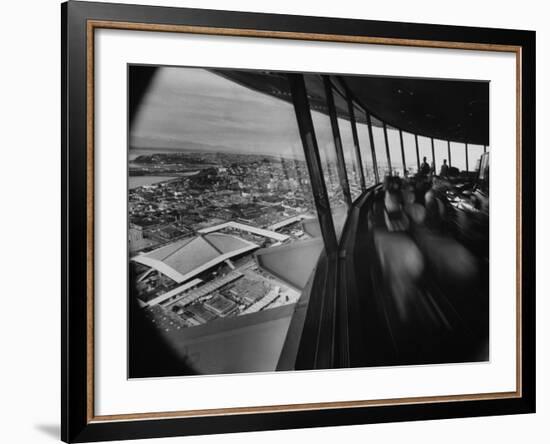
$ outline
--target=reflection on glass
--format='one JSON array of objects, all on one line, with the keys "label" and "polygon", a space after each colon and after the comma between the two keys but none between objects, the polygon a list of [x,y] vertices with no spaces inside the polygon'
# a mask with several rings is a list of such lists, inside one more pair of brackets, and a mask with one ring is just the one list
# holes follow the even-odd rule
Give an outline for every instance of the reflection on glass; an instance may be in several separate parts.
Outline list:
[{"label": "reflection on glass", "polygon": [[387,158],[383,125],[381,121],[371,116],[372,126],[372,130],[375,147],[375,153],[376,157],[379,176],[380,181],[383,181],[386,176],[390,173],[390,166]]},{"label": "reflection on glass", "polygon": [[334,225],[337,238],[339,239],[342,232],[346,217],[348,208],[345,202],[343,192],[338,173],[336,150],[334,142],[330,119],[327,113],[328,108],[325,95],[323,81],[320,76],[312,75],[305,75],[304,77],[308,94],[316,98],[316,103],[320,103],[318,112],[312,106],[311,113],[320,156],[322,172],[324,177]]},{"label": "reflection on glass", "polygon": [[427,137],[422,136],[418,136],[419,155],[421,164],[422,164],[425,158],[427,163],[432,167],[433,167],[432,151],[431,146],[431,139]]},{"label": "reflection on glass", "polygon": [[[147,328],[155,331],[194,372],[205,374],[222,373],[228,368],[235,372],[275,370],[289,321],[271,330],[269,342],[260,344],[254,332],[242,333],[250,324],[251,314],[262,312],[268,318],[291,308],[298,300],[316,265],[324,243],[319,233],[313,194],[292,104],[245,87],[231,80],[232,70],[222,75],[204,69],[178,68],[160,68],[146,94],[130,132],[128,209],[131,295],[139,302]],[[191,340],[196,330],[210,336],[207,342]],[[330,187],[332,199],[341,199],[341,194],[335,185]],[[129,364],[133,375],[138,378],[140,369]],[[324,120],[325,116],[317,113],[317,128]],[[334,159],[332,154],[325,162],[332,166]],[[320,141],[328,139],[319,128]],[[327,167],[328,174],[336,177],[334,169]],[[129,93],[136,94],[130,82]]]},{"label": "reflection on glass", "polygon": [[448,147],[447,142],[439,139],[434,139],[435,163],[435,170],[436,174],[440,174],[442,166],[445,160],[448,166],[449,163],[448,156]]},{"label": "reflection on glass", "polygon": [[401,147],[399,132],[400,131],[388,125],[387,126],[387,130],[388,142],[390,153],[390,157],[392,165],[392,174],[395,176],[399,176],[403,177],[404,175]]},{"label": "reflection on glass", "polygon": [[366,122],[366,116],[365,112],[357,107],[355,107],[355,113],[357,124],[357,129],[361,155],[361,160],[362,160],[366,186],[369,187],[375,184],[374,164],[372,154],[368,126]]},{"label": "reflection on glass", "polygon": [[479,165],[481,157],[484,152],[483,145],[468,144],[469,171],[479,171]]},{"label": "reflection on glass", "polygon": [[[361,189],[359,173],[359,167],[356,155],[350,118],[347,112],[345,117],[338,117],[338,123],[341,140],[346,172],[348,180],[352,202],[361,194]],[[333,93],[336,109],[348,109],[347,103],[337,90],[333,89]]]},{"label": "reflection on glass", "polygon": [[403,132],[403,141],[405,156],[405,162],[407,170],[409,175],[414,174],[418,172],[418,165],[417,161],[416,152],[415,138],[413,134],[405,132]]},{"label": "reflection on glass", "polygon": [[454,142],[450,142],[451,152],[451,166],[458,169],[460,171],[466,171],[465,143]]}]

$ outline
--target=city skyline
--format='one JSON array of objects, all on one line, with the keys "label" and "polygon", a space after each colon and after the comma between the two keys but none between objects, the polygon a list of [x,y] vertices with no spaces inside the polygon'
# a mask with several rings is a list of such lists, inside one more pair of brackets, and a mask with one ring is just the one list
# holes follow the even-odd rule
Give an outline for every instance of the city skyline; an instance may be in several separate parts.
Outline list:
[{"label": "city skyline", "polygon": [[[160,67],[143,97],[129,136],[129,152],[150,151],[224,152],[230,153],[267,155],[292,159],[305,159],[292,104],[278,98],[252,90],[207,69],[191,67]],[[327,120],[327,116],[318,111],[312,110],[311,115],[315,125],[315,135],[319,146],[333,146],[333,136],[330,126],[322,123]],[[402,165],[398,131],[388,127],[389,149],[392,167],[399,169]],[[373,136],[378,166],[388,167],[385,149],[385,140],[382,128],[373,127]],[[406,163],[408,168],[416,165],[416,149],[410,134],[403,132]],[[451,141],[452,163],[460,169],[465,169],[466,162],[463,145]],[[340,136],[344,148],[354,146],[353,137],[347,120],[339,118]],[[436,168],[440,167],[443,158],[448,160],[446,142],[435,140]],[[431,164],[431,146],[428,138],[419,136],[420,160],[425,156]],[[367,129],[365,124],[357,123],[361,147],[370,150],[370,142],[366,140]],[[336,160],[334,148],[322,151],[332,161]],[[475,149],[482,155],[483,146],[470,145],[470,150]],[[478,156],[471,156],[470,167],[474,166]],[[368,156],[362,160],[364,164],[372,164]]]},{"label": "city skyline", "polygon": [[[290,88],[289,77],[279,73],[159,67],[129,66],[128,241],[129,301],[136,306],[130,317],[129,378],[311,369],[312,363],[302,361],[317,345],[298,339],[311,318],[320,312],[318,293],[329,284],[339,290],[339,263],[330,266],[328,257],[340,257],[341,247],[350,252],[348,268],[361,264],[357,285],[372,289],[372,304],[388,313],[390,325],[380,350],[366,338],[358,338],[375,353],[361,358],[366,365],[486,359],[486,323],[488,188],[477,188],[471,173],[484,146],[472,148],[468,171],[440,167],[451,147],[455,167],[460,153],[466,156],[466,146],[402,132],[379,122],[371,127],[358,121],[353,126],[341,102],[336,114],[328,95],[343,100],[331,79],[314,74],[303,74],[306,100],[316,108],[296,99],[300,88]],[[166,363],[150,367],[148,348],[155,349],[162,344],[168,348],[161,354]],[[466,308],[455,293],[455,287],[475,295]],[[380,323],[372,313],[364,312],[366,322]],[[435,168],[418,167],[424,156]],[[440,284],[452,276],[453,290]],[[481,170],[488,179],[488,154]],[[396,344],[400,355],[385,355]],[[457,303],[448,308],[447,294]],[[437,254],[443,249],[449,261]]]}]

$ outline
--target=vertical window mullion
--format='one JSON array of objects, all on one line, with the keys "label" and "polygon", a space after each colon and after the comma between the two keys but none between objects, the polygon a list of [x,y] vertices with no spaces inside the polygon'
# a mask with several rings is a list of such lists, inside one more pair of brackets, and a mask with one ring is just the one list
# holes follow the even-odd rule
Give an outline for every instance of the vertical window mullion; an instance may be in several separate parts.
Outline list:
[{"label": "vertical window mullion", "polygon": [[401,152],[403,167],[403,175],[405,178],[406,166],[406,162],[404,149],[403,136],[401,128],[399,131],[400,140]]},{"label": "vertical window mullion", "polygon": [[419,152],[418,135],[416,134],[414,135],[415,139],[416,156],[417,162],[417,171],[420,172],[420,157]]},{"label": "vertical window mullion", "polygon": [[334,100],[332,87],[329,78],[326,76],[322,76],[325,88],[325,93],[328,107],[336,153],[338,172],[342,191],[348,208],[351,207],[352,200],[347,175],[341,139],[339,130],[338,121]]},{"label": "vertical window mullion", "polygon": [[434,141],[433,137],[430,138],[431,142],[432,160],[432,161],[433,168],[434,174],[436,170],[437,171],[435,160],[435,152]]},{"label": "vertical window mullion", "polygon": [[366,119],[367,119],[367,123],[369,138],[371,149],[371,153],[373,161],[373,166],[374,170],[375,180],[376,183],[380,183],[379,173],[378,170],[376,154],[375,150],[374,139],[372,129],[372,124],[371,117],[368,111],[365,111]]},{"label": "vertical window mullion", "polygon": [[353,140],[355,148],[355,153],[358,165],[359,171],[360,185],[363,193],[366,189],[365,175],[363,169],[363,164],[361,155],[358,135],[355,116],[354,106],[351,98],[349,94],[349,90],[346,89],[346,96],[351,125],[352,131]]},{"label": "vertical window mullion", "polygon": [[335,253],[337,250],[337,244],[336,235],[331,213],[330,205],[321,167],[321,162],[308,99],[303,75],[299,74],[288,74],[288,78],[297,121],[305,157],[311,181],[311,184],[325,247],[328,253]]},{"label": "vertical window mullion", "polygon": [[385,122],[383,122],[383,128],[385,144],[387,161],[388,162],[389,174],[391,177],[392,173],[392,169],[391,158],[390,154],[388,137],[387,132],[387,126]]}]

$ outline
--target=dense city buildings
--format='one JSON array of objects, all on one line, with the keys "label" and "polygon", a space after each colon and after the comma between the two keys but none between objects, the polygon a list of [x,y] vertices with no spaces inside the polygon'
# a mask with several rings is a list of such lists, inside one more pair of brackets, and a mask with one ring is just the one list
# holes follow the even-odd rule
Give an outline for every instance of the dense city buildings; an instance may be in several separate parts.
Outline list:
[{"label": "dense city buildings", "polygon": [[[469,81],[464,90],[454,81],[447,81],[214,69],[134,66],[129,69],[130,115],[128,145],[129,377],[165,376],[483,361],[488,358],[488,134],[484,129],[489,117],[483,106],[475,117],[479,125],[463,126],[477,111],[449,116],[456,124],[452,131],[424,113],[414,118],[424,95],[441,114],[445,112],[430,98],[448,95],[458,102],[457,109],[488,101],[488,85]],[[401,101],[404,90],[416,92]]]},{"label": "dense city buildings", "polygon": [[[305,225],[318,224],[305,160],[250,154],[173,151],[136,155],[129,165],[130,187],[128,204],[130,264],[134,290],[140,303],[157,326],[170,330],[192,327],[223,318],[246,314],[297,302],[302,288],[295,282],[286,282],[264,270],[255,258],[257,250],[303,242],[318,235],[319,230],[306,229]],[[314,263],[304,268],[306,273],[314,267]],[[317,257],[322,247],[320,243],[316,250]]]}]

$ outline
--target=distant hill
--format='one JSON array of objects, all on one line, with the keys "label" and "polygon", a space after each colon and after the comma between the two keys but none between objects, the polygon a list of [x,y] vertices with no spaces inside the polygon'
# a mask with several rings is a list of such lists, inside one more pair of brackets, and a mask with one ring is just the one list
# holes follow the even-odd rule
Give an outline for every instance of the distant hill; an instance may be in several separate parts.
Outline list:
[{"label": "distant hill", "polygon": [[225,147],[187,141],[176,140],[168,138],[164,139],[141,137],[132,136],[130,143],[130,150],[148,150],[171,151],[199,151],[220,152],[218,151],[230,152],[235,150]]},{"label": "distant hill", "polygon": [[[217,145],[213,145],[195,142],[178,140],[167,138],[160,139],[158,138],[131,136],[130,145],[130,151],[135,150],[160,151],[158,152],[169,151],[207,152],[231,153],[240,154],[253,154],[264,155],[270,157],[280,157],[281,155],[275,152],[271,153],[258,152],[252,148],[239,148]],[[290,158],[286,152],[283,157]]]}]

